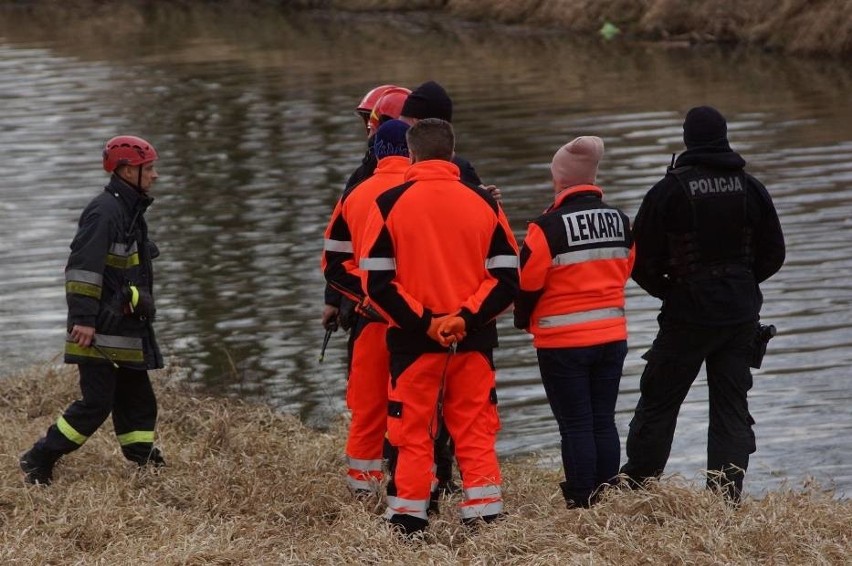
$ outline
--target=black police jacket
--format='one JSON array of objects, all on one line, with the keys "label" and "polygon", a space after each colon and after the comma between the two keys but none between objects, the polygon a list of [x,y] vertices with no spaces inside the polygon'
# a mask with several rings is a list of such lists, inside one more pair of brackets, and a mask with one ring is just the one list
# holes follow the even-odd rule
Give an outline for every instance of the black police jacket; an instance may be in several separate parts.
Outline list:
[{"label": "black police jacket", "polygon": [[637,253],[632,278],[648,293],[663,300],[660,319],[709,326],[733,324],[757,320],[763,298],[757,285],[779,270],[785,259],[785,244],[778,216],[766,188],[756,179],[743,171],[745,160],[727,147],[689,149],[679,156],[673,169],[646,194],[635,220],[633,230]]},{"label": "black police jacket", "polygon": [[[68,311],[67,326],[69,331],[75,325],[95,327],[96,331],[94,346],[83,348],[66,336],[65,362],[81,364],[115,364],[136,369],[156,369],[164,366],[151,323],[154,315],[153,270],[152,261],[159,253],[154,243],[149,240],[144,214],[152,200],[113,175],[103,192],[93,199],[81,214],[65,272]],[[134,310],[129,308],[131,284],[138,290],[138,301]]]}]

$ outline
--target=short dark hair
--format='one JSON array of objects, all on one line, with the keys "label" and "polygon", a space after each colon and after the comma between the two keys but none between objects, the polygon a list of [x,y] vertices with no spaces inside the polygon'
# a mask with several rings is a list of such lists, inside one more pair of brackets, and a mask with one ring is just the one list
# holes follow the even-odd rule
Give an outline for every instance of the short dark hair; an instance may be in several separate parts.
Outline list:
[{"label": "short dark hair", "polygon": [[437,159],[451,161],[454,153],[455,136],[452,125],[447,121],[436,118],[428,118],[419,121],[406,132],[406,137],[410,153],[419,161]]}]

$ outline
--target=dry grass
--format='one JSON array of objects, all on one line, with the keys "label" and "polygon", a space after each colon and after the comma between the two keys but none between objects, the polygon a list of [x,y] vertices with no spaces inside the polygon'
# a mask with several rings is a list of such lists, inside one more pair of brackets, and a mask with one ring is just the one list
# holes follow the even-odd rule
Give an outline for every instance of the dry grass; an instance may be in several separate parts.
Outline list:
[{"label": "dry grass", "polygon": [[596,33],[606,21],[618,25],[623,32],[634,37],[694,43],[709,42],[748,43],[794,53],[816,53],[838,55],[852,53],[852,0],[715,0],[709,1],[677,0],[448,0],[449,11],[465,17],[508,23],[521,23],[558,28],[587,33]]},{"label": "dry grass", "polygon": [[227,399],[199,397],[177,383],[168,370],[155,378],[161,409],[158,443],[164,448],[169,465],[164,470],[140,472],[123,460],[108,425],[100,429],[82,449],[59,462],[52,487],[24,486],[16,459],[77,394],[75,368],[46,366],[0,379],[0,398],[10,420],[3,435],[0,495],[0,563],[9,564],[456,564],[845,564],[850,555],[849,526],[852,522],[852,504],[814,487],[773,493],[760,500],[749,499],[736,511],[709,494],[671,478],[644,492],[612,492],[594,510],[565,510],[557,492],[558,472],[539,468],[527,461],[504,464],[507,520],[471,532],[459,524],[449,501],[423,540],[401,541],[380,522],[381,501],[353,502],[343,484],[343,421],[329,434],[308,429],[292,416],[275,414],[268,408]]}]

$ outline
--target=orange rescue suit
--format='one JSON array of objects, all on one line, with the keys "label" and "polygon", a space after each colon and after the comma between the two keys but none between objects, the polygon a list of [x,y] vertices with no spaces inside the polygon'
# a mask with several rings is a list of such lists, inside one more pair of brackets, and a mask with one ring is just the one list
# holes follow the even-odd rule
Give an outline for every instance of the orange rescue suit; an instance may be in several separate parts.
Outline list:
[{"label": "orange rescue suit", "polygon": [[[387,322],[372,317],[362,309],[360,321],[351,331],[356,334],[353,340],[346,397],[351,416],[346,447],[348,465],[347,484],[355,492],[376,491],[383,478],[382,464],[383,446],[387,425],[387,395],[389,375],[389,355],[386,343]],[[404,173],[409,166],[409,158],[401,156],[389,156],[380,160],[373,175],[359,184],[345,191],[334,210],[325,234],[322,268],[328,284],[363,306],[365,295],[361,288],[361,274],[356,265],[361,255],[364,229],[368,214],[377,196],[389,188],[404,182]]]},{"label": "orange rescue suit", "polygon": [[[391,354],[391,382],[388,407],[388,436],[400,452],[388,490],[388,506],[385,517],[392,522],[414,521],[426,525],[430,492],[434,484],[433,447],[439,391],[443,391],[443,418],[456,444],[456,454],[466,497],[459,510],[463,519],[494,518],[502,512],[501,477],[495,449],[496,434],[499,427],[492,349],[496,344],[496,317],[510,305],[518,290],[518,247],[503,211],[486,191],[460,183],[458,166],[440,159],[415,162],[405,174],[405,183],[378,196],[365,232],[366,254],[359,260],[369,298],[389,320],[388,343]],[[456,313],[465,320],[467,336],[458,344],[458,353],[453,354],[426,335],[433,317]]]}]

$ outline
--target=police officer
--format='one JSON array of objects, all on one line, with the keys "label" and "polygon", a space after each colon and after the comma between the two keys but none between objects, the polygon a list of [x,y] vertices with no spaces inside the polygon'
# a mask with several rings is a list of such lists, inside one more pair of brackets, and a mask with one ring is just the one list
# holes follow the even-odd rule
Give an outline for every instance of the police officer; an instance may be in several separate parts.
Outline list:
[{"label": "police officer", "polygon": [[750,454],[756,450],[752,418],[748,411],[747,393],[753,384],[749,366],[756,340],[762,296],[758,285],[779,270],[785,258],[785,244],[777,214],[765,186],[743,170],[746,161],[728,145],[726,120],[715,108],[703,106],[690,109],[682,127],[686,148],[663,178],[646,194],[633,226],[637,255],[632,277],[646,292],[662,300],[658,334],[650,350],[643,356],[647,363],[640,382],[640,397],[630,427],[626,446],[628,461],[621,469],[634,486],[663,472],[670,453],[678,411],[702,364],[706,363],[710,410],[707,454],[708,488],[722,491],[730,501],[739,501]]},{"label": "police officer", "polygon": [[64,362],[78,365],[82,399],[74,401],[33,447],[20,458],[20,465],[28,483],[51,484],[54,464],[60,457],[81,447],[111,413],[115,430],[123,455],[140,466],[164,464],[160,451],[153,446],[157,407],[147,370],[163,367],[163,360],[153,332],[154,305],[152,260],[160,254],[149,238],[144,213],[153,200],[149,193],[158,176],[154,164],[158,157],[155,148],[146,140],[133,136],[118,136],[107,141],[103,153],[103,168],[112,175],[105,189],[90,202],[81,215],[65,271],[65,284],[68,314]]}]

